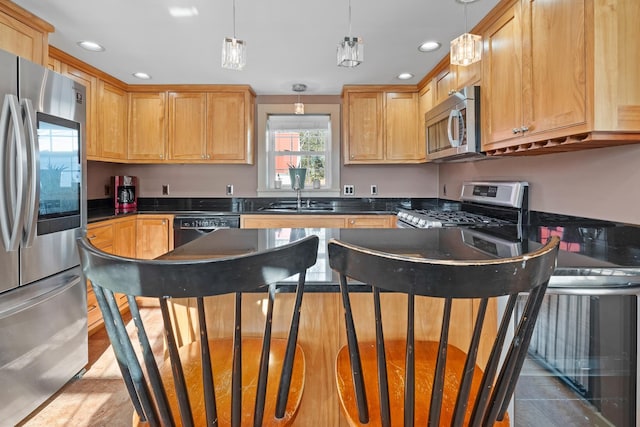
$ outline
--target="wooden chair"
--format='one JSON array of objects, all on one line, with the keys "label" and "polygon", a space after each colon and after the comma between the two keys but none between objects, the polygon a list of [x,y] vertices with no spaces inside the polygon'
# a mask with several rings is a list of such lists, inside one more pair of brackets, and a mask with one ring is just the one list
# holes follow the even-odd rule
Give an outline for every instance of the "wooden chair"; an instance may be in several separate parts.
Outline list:
[{"label": "wooden chair", "polygon": [[[298,327],[306,272],[317,260],[318,236],[310,236],[277,248],[228,258],[188,260],[144,260],[125,258],[108,254],[93,247],[86,238],[78,239],[82,270],[94,289],[117,360],[135,410],[133,424],[155,426],[204,426],[227,425],[236,426],[289,425],[295,417],[303,393],[305,366],[304,355],[297,343]],[[204,297],[235,293],[235,314],[233,339],[210,340],[206,325]],[[163,321],[166,352],[169,356],[165,363],[157,364],[135,300],[135,296],[158,297]],[[200,340],[178,347],[167,301],[172,298],[196,298]],[[276,289],[274,283],[298,274],[297,287],[288,338],[273,339],[271,327]],[[242,335],[240,310],[243,293],[266,289],[268,297],[263,337],[247,337]],[[114,293],[126,294],[137,333],[137,340],[130,339],[114,298]]]},{"label": "wooden chair", "polygon": [[[508,425],[507,408],[524,361],[535,322],[549,279],[555,268],[559,241],[555,238],[546,245],[533,253],[513,258],[477,261],[435,260],[379,252],[334,240],[330,241],[328,249],[331,268],[339,273],[348,344],[340,349],[336,363],[336,378],[342,409],[350,425],[384,426],[397,425],[414,426],[481,426]],[[360,342],[357,338],[352,306],[347,278],[371,285],[375,329],[375,342]],[[384,340],[381,295],[385,291],[407,294],[407,316],[406,339]],[[477,316],[467,324],[469,347],[461,349],[447,342],[457,324],[451,322],[452,303],[460,299],[474,299]],[[439,341],[415,340],[415,321],[437,322],[435,329],[440,331]],[[488,309],[490,298],[507,295],[504,313],[498,325],[494,316],[493,328],[482,328],[492,311]],[[442,305],[442,320],[433,312],[415,312],[416,296],[437,297]],[[517,297],[525,293],[527,301],[509,340],[509,329]],[[482,370],[477,364],[479,342],[490,339],[491,352]],[[392,316],[404,316],[404,313],[384,313]],[[509,346],[505,355],[503,349],[506,341]],[[500,363],[501,353],[506,358]]]}]

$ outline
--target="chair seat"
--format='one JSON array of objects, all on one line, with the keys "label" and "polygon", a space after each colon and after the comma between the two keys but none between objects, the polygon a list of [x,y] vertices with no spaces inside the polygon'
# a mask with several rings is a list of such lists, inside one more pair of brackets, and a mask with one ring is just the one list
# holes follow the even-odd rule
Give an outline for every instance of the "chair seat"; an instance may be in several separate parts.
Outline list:
[{"label": "chair seat", "polygon": [[[284,417],[280,419],[275,418],[275,407],[278,385],[287,343],[285,339],[272,338],[271,342],[267,388],[263,426],[286,426],[292,423],[297,413],[304,389],[305,360],[302,348],[297,344],[296,349],[290,390]],[[217,339],[209,341],[214,379],[219,423],[221,427],[231,425],[231,395],[233,339]],[[243,337],[242,342],[242,382],[243,386],[242,403],[242,426],[253,425],[253,418],[261,348],[262,348],[262,338],[251,338]],[[200,343],[197,341],[180,347],[179,351],[188,391],[190,396],[203,396],[200,351]],[[159,367],[176,426],[181,426],[178,407],[172,380],[171,364],[167,361]],[[204,402],[201,398],[195,397],[190,400],[195,426],[206,426],[206,418]],[[148,424],[140,421],[135,411],[133,425],[144,426]]]},{"label": "chair seat", "polygon": [[[404,422],[403,406],[404,392],[405,340],[385,341],[392,426],[402,426]],[[430,398],[439,343],[434,341],[415,341],[416,397],[424,402],[428,402]],[[443,401],[440,425],[446,426],[450,425],[461,375],[466,356],[465,352],[454,346],[448,345]],[[362,426],[358,419],[358,412],[352,378],[348,347],[344,346],[339,351],[336,362],[336,377],[339,396],[343,411],[350,426]],[[359,346],[363,369],[363,375],[369,407],[370,421],[366,426],[380,426],[380,409],[378,399],[378,385],[375,342],[360,342]],[[429,413],[428,405],[416,405],[414,426],[426,426]],[[474,397],[482,377],[482,370],[476,365],[474,372],[471,393]],[[495,424],[499,426],[509,426],[509,421],[506,415],[504,420]],[[469,419],[473,407],[468,407],[465,421]]]}]

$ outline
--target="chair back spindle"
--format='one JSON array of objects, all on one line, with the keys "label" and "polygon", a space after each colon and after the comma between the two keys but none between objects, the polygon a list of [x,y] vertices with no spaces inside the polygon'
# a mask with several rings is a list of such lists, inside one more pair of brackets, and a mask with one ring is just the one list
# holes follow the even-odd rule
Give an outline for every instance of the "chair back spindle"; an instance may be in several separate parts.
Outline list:
[{"label": "chair back spindle", "polygon": [[[336,363],[336,374],[342,409],[351,425],[389,426],[393,425],[466,426],[508,425],[507,408],[523,365],[540,306],[556,264],[559,239],[553,238],[540,249],[518,257],[473,261],[429,259],[386,253],[335,240],[329,243],[330,266],[339,273],[348,345],[340,350]],[[358,341],[348,279],[372,286],[372,302],[376,326],[374,342]],[[398,293],[407,294],[406,338],[391,337],[385,341],[381,298]],[[415,321],[435,318],[435,312],[416,312],[416,297],[442,300],[442,314],[439,321],[439,337],[426,339],[417,335]],[[456,307],[468,307],[472,320],[469,326],[456,324]],[[522,315],[513,315],[518,299],[526,298]],[[496,319],[495,301],[502,297],[501,319]],[[459,345],[461,326],[465,328],[466,344]],[[488,348],[488,356],[480,357],[480,347]],[[457,306],[463,300],[468,300],[469,304]]]},{"label": "chair back spindle", "polygon": [[[233,257],[190,260],[140,260],[111,255],[97,249],[85,238],[77,240],[82,268],[94,291],[105,322],[105,326],[136,414],[133,422],[151,426],[174,426],[227,425],[236,426],[289,425],[295,417],[304,385],[304,356],[297,342],[297,338],[307,269],[315,264],[319,238],[310,236],[283,246]],[[210,338],[206,317],[217,315],[208,310],[207,297],[235,294],[235,309],[231,338]],[[160,364],[155,359],[148,327],[141,317],[135,297],[157,298],[162,316],[162,334],[169,360]],[[272,337],[272,323],[277,292],[276,283],[298,275],[290,323],[285,338]],[[186,298],[194,302],[199,335],[196,342],[184,344],[178,341],[170,304],[176,298]],[[267,303],[264,329],[260,337],[246,336],[242,328],[242,297],[248,293],[265,292]],[[126,293],[137,339],[127,329],[114,295]],[[257,382],[252,381],[257,371]]]}]

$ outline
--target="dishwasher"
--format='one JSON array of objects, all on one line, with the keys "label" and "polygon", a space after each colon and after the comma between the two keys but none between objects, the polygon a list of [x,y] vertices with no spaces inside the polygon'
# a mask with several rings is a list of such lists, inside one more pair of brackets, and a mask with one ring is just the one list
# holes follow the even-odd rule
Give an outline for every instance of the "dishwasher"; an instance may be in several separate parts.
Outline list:
[{"label": "dishwasher", "polygon": [[232,228],[240,228],[240,214],[202,214],[192,215],[179,215],[174,217],[174,247],[176,248],[198,238],[199,237],[219,229]]}]

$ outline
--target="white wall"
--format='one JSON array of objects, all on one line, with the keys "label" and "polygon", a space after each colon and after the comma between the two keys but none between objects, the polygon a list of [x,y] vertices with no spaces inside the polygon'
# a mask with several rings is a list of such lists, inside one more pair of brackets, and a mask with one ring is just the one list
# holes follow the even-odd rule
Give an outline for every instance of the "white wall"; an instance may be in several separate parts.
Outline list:
[{"label": "white wall", "polygon": [[[490,179],[513,180],[524,180],[530,183],[530,209],[534,210],[611,220],[635,224],[640,224],[640,145],[634,145],[534,156],[513,157],[475,162],[441,164],[439,176],[439,197],[457,199],[461,190],[461,183],[465,180]],[[446,185],[446,196],[443,190]]]}]

